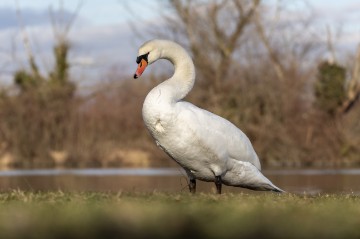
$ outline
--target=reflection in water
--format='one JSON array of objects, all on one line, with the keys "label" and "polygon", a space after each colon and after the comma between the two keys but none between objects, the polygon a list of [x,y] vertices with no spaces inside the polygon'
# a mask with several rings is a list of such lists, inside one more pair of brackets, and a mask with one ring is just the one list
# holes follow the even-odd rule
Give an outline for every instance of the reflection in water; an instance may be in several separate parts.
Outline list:
[{"label": "reflection in water", "polygon": [[[5,191],[14,189],[29,190],[35,191],[40,190],[84,191],[107,191],[116,192],[120,191],[133,192],[150,192],[154,191],[165,192],[187,192],[187,178],[185,174],[182,170],[177,168],[137,169],[56,169],[34,170],[20,170],[0,171],[0,190]],[[349,193],[360,194],[360,169],[347,169],[343,170],[265,170],[264,173],[271,181],[288,192],[312,194],[323,193]],[[198,182],[197,188],[199,192],[215,192],[214,183]],[[243,192],[253,192],[248,190],[234,187],[225,187],[223,192],[230,192],[234,193]]]}]

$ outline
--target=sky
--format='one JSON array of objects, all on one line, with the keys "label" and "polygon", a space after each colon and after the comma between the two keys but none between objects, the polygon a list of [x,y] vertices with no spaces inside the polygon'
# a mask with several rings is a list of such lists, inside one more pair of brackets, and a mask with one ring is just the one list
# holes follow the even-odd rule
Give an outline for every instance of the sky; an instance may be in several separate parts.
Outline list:
[{"label": "sky", "polygon": [[[127,72],[134,71],[136,67],[135,61],[138,47],[145,39],[136,39],[129,25],[130,21],[135,23],[134,15],[140,15],[147,23],[157,17],[156,10],[157,6],[156,2],[151,3],[145,0],[109,0],[105,1],[95,0],[69,0],[57,1],[35,0],[30,1],[20,0],[1,0],[0,5],[0,58],[0,84],[7,85],[12,84],[12,75],[18,69],[27,66],[27,53],[24,48],[23,37],[16,9],[20,9],[20,18],[30,41],[31,48],[37,61],[44,73],[48,72],[53,63],[52,52],[54,37],[50,18],[50,8],[57,16],[65,18],[65,22],[69,21],[80,4],[79,12],[68,35],[72,46],[71,53],[72,74],[77,76],[73,78],[80,79],[81,84],[91,84],[98,78],[104,77],[107,71],[114,70]],[[59,9],[63,9],[61,14]]]},{"label": "sky", "polygon": [[[130,20],[142,28],[151,28],[154,23],[158,24],[160,17],[159,12],[163,11],[159,3],[164,0],[157,1],[141,0],[108,0],[104,1],[96,0],[64,0],[60,1],[40,0],[1,0],[0,5],[0,85],[10,85],[12,81],[12,75],[17,68],[26,67],[26,53],[23,42],[23,36],[19,23],[19,18],[26,29],[34,55],[38,56],[37,61],[43,72],[48,72],[53,62],[52,57],[52,47],[54,43],[54,35],[52,29],[49,12],[50,7],[58,18],[70,19],[80,3],[80,10],[68,36],[72,45],[71,53],[72,73],[79,80],[78,84],[89,85],[104,78],[107,72],[114,70],[131,76],[136,67],[135,60],[137,53],[137,48],[146,40],[146,36],[140,37],[134,34],[129,24]],[[341,39],[336,39],[336,44],[346,46],[346,49],[354,50],[360,39],[360,1],[354,0],[313,0],[308,3],[315,13],[320,24],[324,25],[328,24],[332,26],[334,32],[341,29]],[[294,8],[301,8],[303,1],[295,0]],[[64,9],[63,14],[59,13],[60,5]],[[263,0],[271,4],[274,0]],[[16,12],[20,8],[20,19]]]}]

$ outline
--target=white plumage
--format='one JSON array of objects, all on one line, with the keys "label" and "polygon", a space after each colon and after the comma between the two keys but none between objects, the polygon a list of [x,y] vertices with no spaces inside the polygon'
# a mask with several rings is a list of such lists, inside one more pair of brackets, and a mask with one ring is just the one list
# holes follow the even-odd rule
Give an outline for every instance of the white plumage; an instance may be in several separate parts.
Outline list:
[{"label": "white plumage", "polygon": [[257,190],[283,191],[274,185],[260,172],[261,168],[258,157],[246,135],[232,123],[221,117],[182,100],[192,88],[195,80],[195,69],[191,58],[181,46],[171,41],[163,40],[152,40],[145,43],[140,47],[137,61],[139,66],[134,78],[139,77],[148,65],[159,59],[166,59],[172,62],[175,68],[174,75],[151,90],[144,101],[143,110],[143,118],[146,126],[158,145],[162,149],[186,171],[190,179],[190,191],[195,192],[196,179],[215,182],[219,193],[221,193],[221,184],[236,186]]}]

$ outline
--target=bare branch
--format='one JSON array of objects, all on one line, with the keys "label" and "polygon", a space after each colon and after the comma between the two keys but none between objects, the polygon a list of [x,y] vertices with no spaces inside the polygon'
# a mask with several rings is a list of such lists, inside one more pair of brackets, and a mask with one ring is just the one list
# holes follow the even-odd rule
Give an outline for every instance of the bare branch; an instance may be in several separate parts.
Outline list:
[{"label": "bare branch", "polygon": [[342,113],[346,113],[350,111],[358,100],[359,100],[360,96],[360,45],[359,43],[357,50],[356,58],[352,73],[352,76],[347,89],[347,99],[343,104],[339,111]]},{"label": "bare branch", "polygon": [[337,62],[334,48],[332,36],[330,26],[328,25],[326,26],[327,38],[327,43],[328,51],[329,51],[331,55],[329,61],[330,63],[334,63]]},{"label": "bare branch", "polygon": [[74,23],[78,16],[81,9],[83,5],[84,1],[82,0],[83,1],[79,1],[76,7],[74,12],[73,13],[71,18],[68,22],[65,27],[64,34],[66,34],[67,35]]},{"label": "bare branch", "polygon": [[241,6],[240,1],[235,1],[237,8],[237,9],[241,15],[239,20],[237,23],[235,30],[231,36],[230,35],[229,43],[229,47],[230,51],[233,51],[235,47],[237,41],[243,32],[243,31],[245,27],[249,22],[253,15],[254,15],[255,11],[259,5],[260,4],[260,0],[253,0],[253,4],[246,14],[243,13],[243,10]]},{"label": "bare branch", "polygon": [[224,56],[229,55],[229,51],[228,51],[226,39],[224,39],[226,36],[225,32],[223,31],[219,25],[218,20],[218,16],[219,12],[224,6],[226,2],[224,1],[223,1],[218,4],[212,4],[209,15],[210,17],[212,29],[214,33],[216,41],[217,45],[218,44],[221,51],[221,52]]},{"label": "bare branch", "polygon": [[29,60],[31,70],[35,76],[40,77],[40,75],[37,64],[36,64],[35,60],[31,47],[29,39],[28,34],[24,25],[22,17],[20,8],[17,1],[16,2],[16,12],[19,26],[22,34],[23,42],[25,48],[28,56],[28,60]]},{"label": "bare branch", "polygon": [[274,69],[276,74],[279,79],[280,80],[284,80],[284,69],[278,58],[278,56],[275,51],[271,45],[271,44],[268,37],[266,35],[265,31],[261,22],[260,17],[258,12],[256,12],[255,17],[255,23],[257,32],[267,51]]},{"label": "bare branch", "polygon": [[[54,12],[51,6],[49,8],[49,13],[52,25],[52,29],[56,39],[61,42],[64,41],[72,27],[83,5],[83,1],[79,1],[70,19],[66,23],[64,18],[65,16],[64,10],[63,3],[64,2],[60,1],[60,7],[59,7],[61,12],[60,16],[56,17]],[[59,22],[59,24],[58,25],[57,21],[57,17]]]}]

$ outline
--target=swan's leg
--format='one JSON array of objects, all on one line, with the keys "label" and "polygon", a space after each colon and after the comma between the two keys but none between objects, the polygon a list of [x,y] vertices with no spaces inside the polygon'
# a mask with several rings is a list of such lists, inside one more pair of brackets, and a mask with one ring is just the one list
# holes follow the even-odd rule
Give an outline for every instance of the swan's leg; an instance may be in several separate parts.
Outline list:
[{"label": "swan's leg", "polygon": [[185,171],[189,179],[189,184],[188,184],[190,192],[190,193],[194,194],[196,191],[196,179],[195,177],[189,170],[185,169]]},{"label": "swan's leg", "polygon": [[217,193],[220,194],[221,194],[222,183],[221,176],[215,176],[215,184],[217,189]]},{"label": "swan's leg", "polygon": [[190,178],[189,187],[190,193],[194,194],[196,191],[196,179],[194,178]]}]

